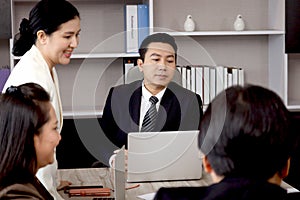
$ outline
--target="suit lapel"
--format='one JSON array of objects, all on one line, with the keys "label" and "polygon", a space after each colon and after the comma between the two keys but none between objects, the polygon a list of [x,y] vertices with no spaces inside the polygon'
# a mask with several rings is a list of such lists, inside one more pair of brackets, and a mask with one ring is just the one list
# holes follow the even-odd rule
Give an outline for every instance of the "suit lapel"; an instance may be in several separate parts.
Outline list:
[{"label": "suit lapel", "polygon": [[135,89],[133,93],[130,98],[129,105],[129,110],[131,118],[132,118],[131,122],[131,129],[137,131],[138,131],[139,123],[140,113],[141,99],[142,93],[142,89],[141,84],[138,85],[141,87],[135,88]]},{"label": "suit lapel", "polygon": [[159,131],[163,130],[165,125],[169,123],[166,123],[166,122],[170,116],[169,113],[171,110],[174,98],[174,96],[171,91],[167,88],[161,100],[160,106],[158,112],[158,116],[156,124],[155,131]]}]

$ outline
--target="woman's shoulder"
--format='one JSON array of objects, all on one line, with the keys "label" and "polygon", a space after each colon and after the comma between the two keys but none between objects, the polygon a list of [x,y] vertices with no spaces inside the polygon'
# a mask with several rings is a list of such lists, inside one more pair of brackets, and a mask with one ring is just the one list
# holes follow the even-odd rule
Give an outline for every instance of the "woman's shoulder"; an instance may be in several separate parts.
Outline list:
[{"label": "woman's shoulder", "polygon": [[17,183],[6,187],[0,191],[0,199],[32,199],[43,200],[47,198],[45,197],[43,197],[38,190],[33,184],[29,183],[23,184]]},{"label": "woman's shoulder", "polygon": [[33,45],[30,50],[29,50],[21,57],[20,58],[18,62],[14,68],[15,71],[15,69],[18,71],[29,71],[32,73],[44,71],[48,71],[49,69],[47,64],[45,60],[42,55],[38,49],[35,45]]}]

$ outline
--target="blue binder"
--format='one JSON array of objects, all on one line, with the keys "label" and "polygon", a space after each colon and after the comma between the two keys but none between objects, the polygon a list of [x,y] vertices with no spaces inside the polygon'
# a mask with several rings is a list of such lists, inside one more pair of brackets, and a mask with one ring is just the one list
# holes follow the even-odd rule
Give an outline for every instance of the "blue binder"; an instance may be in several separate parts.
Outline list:
[{"label": "blue binder", "polygon": [[149,34],[149,9],[148,5],[144,4],[138,4],[138,10],[137,8],[138,16],[138,44],[139,48],[142,42]]}]

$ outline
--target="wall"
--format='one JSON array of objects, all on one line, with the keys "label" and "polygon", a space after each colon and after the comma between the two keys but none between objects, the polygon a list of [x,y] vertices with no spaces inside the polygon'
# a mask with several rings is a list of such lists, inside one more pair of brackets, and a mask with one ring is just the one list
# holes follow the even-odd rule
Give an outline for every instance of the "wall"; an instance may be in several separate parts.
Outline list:
[{"label": "wall", "polygon": [[3,66],[10,65],[9,47],[9,40],[7,39],[0,39],[0,67]]}]

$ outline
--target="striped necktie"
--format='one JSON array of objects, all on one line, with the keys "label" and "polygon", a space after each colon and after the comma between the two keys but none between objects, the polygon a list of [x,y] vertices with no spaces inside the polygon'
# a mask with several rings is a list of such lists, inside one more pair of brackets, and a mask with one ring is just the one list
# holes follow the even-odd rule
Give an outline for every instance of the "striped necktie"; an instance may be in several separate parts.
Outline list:
[{"label": "striped necktie", "polygon": [[143,121],[142,125],[141,132],[148,132],[152,131],[155,125],[156,117],[157,119],[157,114],[156,103],[158,102],[158,98],[154,96],[151,96],[149,100],[151,102],[151,106],[150,107],[146,113],[144,118]]}]

